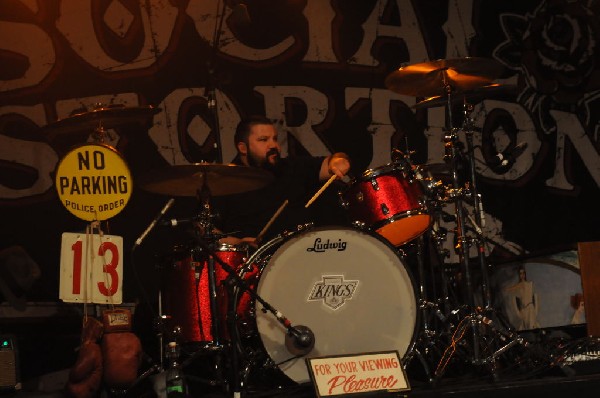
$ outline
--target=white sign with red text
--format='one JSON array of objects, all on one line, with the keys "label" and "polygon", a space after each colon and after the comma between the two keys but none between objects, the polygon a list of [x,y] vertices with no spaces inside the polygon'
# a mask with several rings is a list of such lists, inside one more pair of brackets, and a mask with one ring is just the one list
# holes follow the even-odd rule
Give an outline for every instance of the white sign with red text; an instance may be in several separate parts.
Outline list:
[{"label": "white sign with red text", "polygon": [[60,279],[59,298],[65,302],[72,302],[106,304],[122,304],[123,268],[123,238],[118,236],[93,234],[63,233],[62,237],[60,267]]},{"label": "white sign with red text", "polygon": [[397,351],[390,351],[348,356],[342,356],[315,358],[306,359],[309,372],[315,386],[316,392],[319,397],[332,396],[380,391],[401,391],[410,389],[408,382]]}]

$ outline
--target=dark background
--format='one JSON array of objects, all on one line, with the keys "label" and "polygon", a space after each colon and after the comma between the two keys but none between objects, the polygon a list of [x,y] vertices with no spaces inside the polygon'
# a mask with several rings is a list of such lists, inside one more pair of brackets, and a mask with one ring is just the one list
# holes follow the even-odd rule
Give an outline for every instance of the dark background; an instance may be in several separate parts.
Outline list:
[{"label": "dark background", "polygon": [[[12,90],[0,85],[0,134],[28,142],[47,143],[61,158],[72,146],[83,143],[90,131],[51,136],[43,125],[13,111],[11,106],[43,106],[47,124],[57,120],[56,102],[60,100],[121,93],[136,93],[140,104],[159,106],[170,93],[179,88],[203,88],[212,83],[233,101],[232,117],[265,112],[265,100],[254,88],[258,86],[307,86],[326,95],[329,102],[327,118],[313,129],[331,152],[346,151],[353,160],[353,173],[358,176],[373,163],[372,137],[368,129],[373,120],[373,102],[364,98],[346,110],[345,90],[350,87],[386,90],[384,78],[403,64],[416,64],[402,38],[380,35],[370,49],[378,64],[370,67],[349,62],[365,36],[362,25],[376,8],[384,7],[379,25],[401,26],[407,20],[394,1],[331,0],[336,15],[332,22],[332,44],[338,63],[303,62],[309,42],[308,22],[302,13],[308,2],[299,0],[247,0],[250,23],[231,17],[224,22],[238,40],[249,47],[266,48],[291,35],[296,43],[276,59],[264,61],[242,61],[217,51],[214,60],[214,74],[210,75],[211,44],[199,36],[192,17],[184,12],[191,1],[169,1],[179,12],[173,30],[172,41],[151,67],[117,72],[97,69],[81,59],[56,27],[62,9],[60,0],[38,1],[36,11],[15,0],[0,3],[0,36],[11,35],[11,23],[33,24],[50,36],[56,52],[55,64],[46,78],[36,86]],[[506,66],[501,79],[515,79],[519,95],[508,100],[521,105],[534,121],[541,145],[532,168],[519,179],[501,178],[511,170],[498,170],[498,179],[480,176],[479,185],[486,212],[502,223],[501,237],[521,247],[520,255],[549,251],[558,251],[582,241],[600,240],[600,204],[597,122],[598,65],[600,34],[598,27],[598,2],[536,1],[473,1],[470,24],[476,30],[465,46],[469,53],[462,56],[494,58]],[[84,231],[87,223],[74,217],[62,206],[53,187],[44,193],[24,194],[18,198],[0,197],[0,249],[20,246],[36,266],[26,267],[21,286],[6,263],[0,265],[18,302],[58,301],[60,241],[61,233]],[[190,240],[185,230],[154,230],[135,253],[129,252],[134,242],[169,198],[135,188],[127,208],[103,225],[104,232],[124,237],[124,298],[125,302],[153,301],[160,276],[157,258],[172,252],[174,247]],[[115,128],[121,138],[116,148],[128,163],[134,180],[170,163],[147,133],[153,120],[125,124]],[[147,33],[140,22],[141,7],[135,0],[117,2],[133,14],[133,25],[124,37],[118,37],[103,22],[103,15],[112,2],[90,0],[95,31],[108,55],[126,64],[134,60]],[[426,135],[429,109],[414,109],[398,100],[390,101],[388,114],[395,131],[391,146],[415,151],[414,163],[427,163],[431,151]],[[211,127],[215,122],[203,96],[192,96],[179,110],[161,109],[177,122],[179,148],[188,162],[217,161],[221,155],[212,147],[219,135],[214,129],[203,144],[196,143],[185,128],[196,115]],[[444,26],[452,2],[437,0],[405,2],[414,10],[426,47],[430,60],[458,57],[446,52],[448,41]],[[567,137],[564,149],[557,146],[557,133],[549,113],[553,109],[575,114],[587,134],[595,161],[591,171]],[[8,156],[12,149],[4,148],[0,160],[0,185],[10,190],[28,189],[39,177],[39,171]],[[0,84],[25,75],[31,65],[26,56],[2,49],[0,43]],[[318,204],[321,222],[346,222],[344,211],[338,207],[335,190],[331,188]],[[284,118],[288,127],[299,126],[304,122],[310,105],[296,98],[287,98]],[[556,190],[545,183],[554,173],[558,150],[573,190]],[[188,217],[197,213],[198,205],[194,198],[178,198],[168,217]],[[307,155],[308,151],[290,133],[287,146],[290,154]],[[495,153],[487,142],[482,163],[491,162]],[[160,14],[160,3],[155,3],[152,11]]]}]

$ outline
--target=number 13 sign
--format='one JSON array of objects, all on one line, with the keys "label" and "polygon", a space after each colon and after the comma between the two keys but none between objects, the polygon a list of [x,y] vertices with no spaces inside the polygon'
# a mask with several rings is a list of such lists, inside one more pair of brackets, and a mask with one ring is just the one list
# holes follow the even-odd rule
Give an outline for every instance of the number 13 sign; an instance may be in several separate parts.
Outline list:
[{"label": "number 13 sign", "polygon": [[103,235],[102,238],[96,234],[91,235],[72,233],[63,233],[61,248],[59,298],[65,302],[73,302],[107,304],[122,304],[123,246],[123,241],[122,237],[110,235]]}]

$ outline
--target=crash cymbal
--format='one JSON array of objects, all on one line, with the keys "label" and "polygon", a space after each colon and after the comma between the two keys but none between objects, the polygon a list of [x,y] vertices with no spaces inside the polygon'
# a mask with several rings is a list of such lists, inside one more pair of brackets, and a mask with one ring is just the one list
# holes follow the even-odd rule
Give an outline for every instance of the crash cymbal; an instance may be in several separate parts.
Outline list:
[{"label": "crash cymbal", "polygon": [[203,163],[185,165],[177,165],[152,172],[138,179],[138,185],[146,191],[170,196],[178,196],[195,197],[205,182],[212,196],[223,196],[257,190],[267,185],[273,178],[272,174],[259,168],[232,165]]},{"label": "crash cymbal", "polygon": [[134,123],[145,123],[150,121],[152,116],[160,111],[160,108],[149,106],[126,107],[123,105],[110,105],[108,106],[100,106],[88,111],[87,110],[53,122],[43,127],[42,130],[52,138],[61,135],[82,132],[87,132],[91,133],[100,128],[108,129]]},{"label": "crash cymbal", "polygon": [[[461,92],[453,95],[451,101],[453,105],[461,104],[465,102],[472,104],[477,103],[485,99],[490,99],[505,98],[514,100],[518,94],[518,89],[516,85],[508,85],[493,84],[467,91]],[[445,95],[431,97],[419,102],[411,107],[417,109],[430,108],[448,105],[448,97]]]},{"label": "crash cymbal", "polygon": [[500,76],[503,70],[503,66],[495,60],[485,58],[467,57],[463,58],[431,61],[402,67],[388,75],[385,80],[386,87],[396,93],[420,97],[432,97],[446,94],[448,86],[453,92],[470,90],[487,85]]}]

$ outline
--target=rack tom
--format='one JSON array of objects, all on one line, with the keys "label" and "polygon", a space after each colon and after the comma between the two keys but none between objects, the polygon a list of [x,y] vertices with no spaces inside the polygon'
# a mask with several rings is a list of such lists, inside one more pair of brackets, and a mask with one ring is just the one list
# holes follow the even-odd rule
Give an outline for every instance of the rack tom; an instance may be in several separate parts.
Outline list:
[{"label": "rack tom", "polygon": [[355,225],[374,231],[382,236],[396,246],[400,246],[421,235],[431,226],[432,218],[428,213],[423,186],[408,163],[402,163],[396,162],[365,171],[361,176],[354,181],[346,191],[341,194],[343,207],[347,210]]}]

